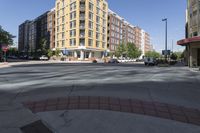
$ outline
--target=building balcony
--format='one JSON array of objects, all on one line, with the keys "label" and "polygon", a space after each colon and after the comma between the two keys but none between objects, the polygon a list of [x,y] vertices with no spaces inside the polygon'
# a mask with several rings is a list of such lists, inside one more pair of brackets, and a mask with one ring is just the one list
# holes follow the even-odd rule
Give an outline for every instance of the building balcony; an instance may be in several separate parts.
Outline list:
[{"label": "building balcony", "polygon": [[85,25],[80,25],[80,27],[79,28],[83,30],[85,29]]},{"label": "building balcony", "polygon": [[80,37],[81,38],[85,38],[85,34],[80,34],[79,38]]},{"label": "building balcony", "polygon": [[85,15],[80,15],[80,20],[85,20]]},{"label": "building balcony", "polygon": [[85,43],[80,42],[79,46],[85,46]]},{"label": "building balcony", "polygon": [[80,7],[80,11],[85,11],[85,5],[83,6],[82,4]]},{"label": "building balcony", "polygon": [[85,3],[85,0],[80,0],[81,3]]}]

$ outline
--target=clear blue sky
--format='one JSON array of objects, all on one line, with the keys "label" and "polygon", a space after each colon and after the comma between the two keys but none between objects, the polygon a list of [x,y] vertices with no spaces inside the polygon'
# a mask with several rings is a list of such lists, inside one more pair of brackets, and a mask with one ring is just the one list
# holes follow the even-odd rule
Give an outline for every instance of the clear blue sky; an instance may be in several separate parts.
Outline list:
[{"label": "clear blue sky", "polygon": [[[172,46],[172,40],[174,40],[174,50],[182,50],[183,48],[176,45],[176,41],[180,39],[184,38],[185,31],[184,26],[185,28],[185,20],[186,0],[108,0],[109,6],[112,10],[116,12],[121,16],[134,25],[138,25],[146,31],[151,35],[152,39],[151,39],[155,49],[159,51],[164,48],[164,44],[165,40],[164,36],[165,34],[164,24],[161,20],[166,17],[168,18],[168,31],[169,29],[168,36],[168,44],[170,49]],[[28,19],[33,19],[41,14],[46,11],[54,7],[55,0],[1,0],[0,7],[0,25],[2,25],[4,29],[8,30],[10,32],[15,35],[18,35],[18,25]],[[17,42],[17,38],[15,41]]]}]

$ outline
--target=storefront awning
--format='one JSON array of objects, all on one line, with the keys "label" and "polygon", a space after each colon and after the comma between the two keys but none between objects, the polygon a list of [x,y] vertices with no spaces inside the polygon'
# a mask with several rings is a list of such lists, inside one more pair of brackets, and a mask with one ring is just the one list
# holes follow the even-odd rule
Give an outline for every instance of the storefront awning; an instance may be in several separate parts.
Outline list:
[{"label": "storefront awning", "polygon": [[191,44],[189,43],[200,42],[200,37],[192,37],[194,38],[190,38],[179,40],[177,43],[177,45],[185,46]]}]

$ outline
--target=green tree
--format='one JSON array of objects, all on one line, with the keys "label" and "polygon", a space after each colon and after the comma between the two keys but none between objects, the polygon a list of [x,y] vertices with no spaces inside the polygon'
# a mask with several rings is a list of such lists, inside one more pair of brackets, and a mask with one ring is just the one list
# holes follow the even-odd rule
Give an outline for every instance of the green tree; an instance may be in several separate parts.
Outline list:
[{"label": "green tree", "polygon": [[182,52],[175,52],[173,53],[177,55],[177,59],[181,59],[184,58],[184,51]]},{"label": "green tree", "polygon": [[47,52],[48,57],[52,57],[53,55],[53,51],[50,49],[48,49],[48,54]]},{"label": "green tree", "polygon": [[170,56],[171,59],[173,60],[177,60],[178,58],[178,57],[176,53],[172,53]]},{"label": "green tree", "polygon": [[48,49],[47,39],[46,38],[42,38],[40,41],[40,43],[38,51],[42,52],[41,53],[41,54],[45,54],[45,56],[48,52],[47,48]]},{"label": "green tree", "polygon": [[58,57],[59,56],[61,52],[60,49],[57,48],[55,51],[55,55]]},{"label": "green tree", "polygon": [[115,56],[120,57],[124,55],[122,54],[126,54],[126,48],[125,44],[120,44],[117,48],[115,52]]},{"label": "green tree", "polygon": [[128,43],[126,47],[126,53],[128,57],[133,58],[137,58],[142,55],[140,54],[142,53],[140,49],[136,47],[137,46],[133,43]]},{"label": "green tree", "polygon": [[18,52],[16,48],[10,48],[8,51],[10,56],[11,54],[12,56],[15,55],[15,57],[18,53]]},{"label": "green tree", "polygon": [[0,24],[0,61],[1,61],[3,57],[2,46],[3,45],[13,45],[13,39],[15,37],[8,32],[4,30],[1,26]]},{"label": "green tree", "polygon": [[13,40],[14,36],[10,34],[10,33],[6,31],[0,26],[0,44],[4,44],[11,45],[13,44]]},{"label": "green tree", "polygon": [[146,53],[145,56],[147,57],[160,58],[161,57],[160,53],[159,53],[155,51],[150,51]]}]

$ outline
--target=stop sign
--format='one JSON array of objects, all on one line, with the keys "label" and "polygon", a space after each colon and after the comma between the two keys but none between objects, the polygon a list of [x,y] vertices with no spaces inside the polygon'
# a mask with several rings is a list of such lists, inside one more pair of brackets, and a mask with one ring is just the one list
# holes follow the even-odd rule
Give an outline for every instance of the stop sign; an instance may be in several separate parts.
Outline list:
[{"label": "stop sign", "polygon": [[2,48],[4,52],[7,52],[8,51],[8,47],[4,46]]}]

